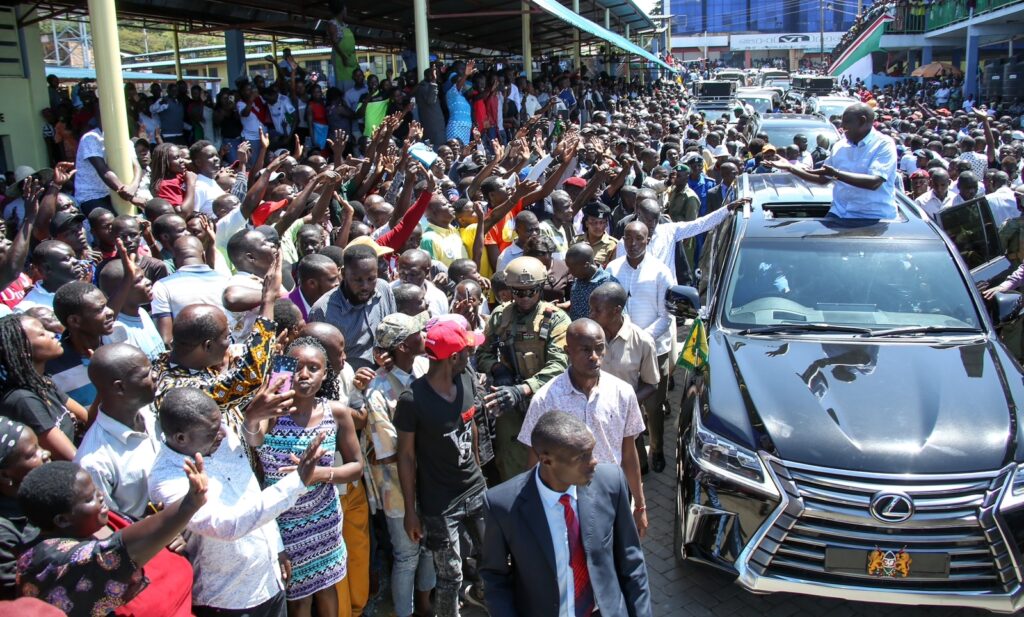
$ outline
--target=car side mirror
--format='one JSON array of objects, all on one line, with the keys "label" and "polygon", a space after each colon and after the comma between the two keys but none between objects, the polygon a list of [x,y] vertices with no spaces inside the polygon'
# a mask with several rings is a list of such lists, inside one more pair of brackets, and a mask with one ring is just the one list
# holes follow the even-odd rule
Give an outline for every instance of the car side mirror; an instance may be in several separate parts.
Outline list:
[{"label": "car side mirror", "polygon": [[701,304],[698,292],[694,287],[678,285],[669,288],[666,293],[665,301],[668,312],[677,317],[685,319],[697,318]]},{"label": "car side mirror", "polygon": [[1024,296],[1013,293],[996,293],[994,300],[994,315],[996,323],[996,327],[1001,327],[1005,326],[1019,318],[1024,310]]}]

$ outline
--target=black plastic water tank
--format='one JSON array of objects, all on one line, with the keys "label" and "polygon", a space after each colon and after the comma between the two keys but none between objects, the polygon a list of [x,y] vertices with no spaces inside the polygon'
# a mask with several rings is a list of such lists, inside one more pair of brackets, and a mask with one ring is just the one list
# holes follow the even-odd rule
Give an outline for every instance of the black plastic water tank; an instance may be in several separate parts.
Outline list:
[{"label": "black plastic water tank", "polygon": [[1004,64],[1003,59],[999,59],[984,63],[982,87],[983,96],[988,98],[1002,95],[1002,87]]},{"label": "black plastic water tank", "polygon": [[1010,101],[1020,98],[1024,98],[1024,61],[1020,57],[1016,57],[1007,62],[1004,66],[1003,74],[1002,95],[1004,101]]}]

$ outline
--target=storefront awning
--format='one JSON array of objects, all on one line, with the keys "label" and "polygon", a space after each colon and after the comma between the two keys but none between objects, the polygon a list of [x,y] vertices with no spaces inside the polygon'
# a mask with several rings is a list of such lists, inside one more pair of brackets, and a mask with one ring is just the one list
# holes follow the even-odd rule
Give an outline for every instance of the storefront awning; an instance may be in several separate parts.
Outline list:
[{"label": "storefront awning", "polygon": [[570,25],[600,38],[631,55],[637,55],[674,73],[676,69],[666,63],[655,55],[630,41],[624,37],[609,30],[575,13],[555,0],[530,0],[533,4]]}]

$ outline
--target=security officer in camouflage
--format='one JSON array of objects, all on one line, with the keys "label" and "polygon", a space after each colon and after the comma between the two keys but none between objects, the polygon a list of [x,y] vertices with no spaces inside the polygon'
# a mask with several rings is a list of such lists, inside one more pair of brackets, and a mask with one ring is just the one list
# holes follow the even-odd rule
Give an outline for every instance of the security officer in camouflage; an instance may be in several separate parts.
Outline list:
[{"label": "security officer in camouflage", "polygon": [[505,267],[506,284],[512,290],[513,300],[500,306],[492,312],[485,329],[486,342],[477,352],[477,370],[490,377],[490,393],[484,398],[487,410],[497,416],[495,450],[496,462],[502,481],[507,480],[526,470],[527,450],[517,439],[531,396],[546,383],[566,370],[568,362],[565,350],[566,331],[571,321],[567,314],[549,302],[541,301],[541,294],[548,275],[547,269],[538,259],[531,257],[517,257]]}]

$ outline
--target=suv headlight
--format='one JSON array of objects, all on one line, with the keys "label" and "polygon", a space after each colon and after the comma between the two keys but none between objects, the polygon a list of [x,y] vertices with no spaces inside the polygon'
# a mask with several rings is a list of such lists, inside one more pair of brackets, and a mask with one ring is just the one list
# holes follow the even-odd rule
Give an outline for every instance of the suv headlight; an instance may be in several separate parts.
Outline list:
[{"label": "suv headlight", "polygon": [[1000,505],[1000,510],[1005,510],[1024,505],[1024,463],[1018,464],[1012,475],[1008,488],[1004,492]]},{"label": "suv headlight", "polygon": [[691,429],[690,450],[691,456],[704,471],[731,481],[761,493],[776,497],[780,496],[779,490],[770,476],[761,458],[754,452],[706,429],[701,423],[699,410],[695,410],[693,424]]}]

